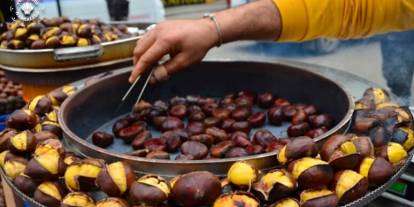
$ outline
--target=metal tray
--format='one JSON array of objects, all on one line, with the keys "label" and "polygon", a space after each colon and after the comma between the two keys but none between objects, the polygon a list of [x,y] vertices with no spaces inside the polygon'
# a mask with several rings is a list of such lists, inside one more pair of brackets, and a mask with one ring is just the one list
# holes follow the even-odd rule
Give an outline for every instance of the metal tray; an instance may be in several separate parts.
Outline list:
[{"label": "metal tray", "polygon": [[[335,133],[342,132],[346,129],[350,121],[354,107],[353,98],[338,84],[317,74],[299,68],[276,63],[240,62],[203,62],[190,69],[175,75],[168,81],[148,88],[144,96],[145,100],[167,100],[176,95],[181,96],[192,94],[197,94],[206,96],[221,97],[226,94],[245,89],[256,91],[270,91],[293,102],[311,103],[315,105],[322,111],[333,115],[336,126],[323,135],[315,139],[321,143],[327,137]],[[228,169],[234,161],[245,160],[259,169],[269,169],[277,166],[276,153],[272,152],[258,155],[228,159],[179,161],[171,160],[159,160],[134,157],[119,152],[126,149],[122,142],[116,142],[112,151],[98,147],[90,143],[87,139],[94,131],[115,118],[130,111],[134,101],[133,98],[119,110],[118,114],[114,114],[122,96],[129,87],[127,80],[129,72],[127,71],[122,73],[109,76],[102,79],[97,82],[82,89],[68,99],[61,107],[59,115],[59,120],[65,135],[65,141],[76,152],[88,157],[94,157],[103,159],[109,162],[120,160],[127,160],[139,174],[153,173],[166,177],[174,177],[175,175],[197,170],[207,170],[219,175],[225,175]],[[272,129],[277,134],[281,132],[276,129]]]}]

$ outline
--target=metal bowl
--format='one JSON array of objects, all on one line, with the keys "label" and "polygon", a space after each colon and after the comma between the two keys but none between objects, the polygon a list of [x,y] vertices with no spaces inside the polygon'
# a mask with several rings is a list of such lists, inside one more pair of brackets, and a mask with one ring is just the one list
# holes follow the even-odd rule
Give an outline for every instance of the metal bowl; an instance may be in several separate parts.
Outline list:
[{"label": "metal bowl", "polygon": [[[194,66],[190,69],[175,75],[168,81],[147,88],[143,98],[151,101],[159,99],[166,100],[174,96],[184,96],[190,94],[198,94],[204,96],[220,97],[240,90],[269,91],[296,103],[300,102],[314,104],[321,111],[332,115],[336,125],[326,133],[315,139],[320,143],[327,137],[335,133],[342,132],[349,125],[354,108],[353,99],[346,90],[334,82],[321,76],[297,67],[289,66],[278,63],[241,62],[203,62]],[[59,121],[62,127],[67,144],[75,151],[87,157],[101,158],[109,162],[124,160],[130,163],[138,174],[152,173],[167,177],[172,177],[179,174],[197,170],[208,170],[220,176],[225,175],[228,169],[233,162],[240,160],[245,160],[259,169],[268,169],[277,167],[276,152],[266,153],[258,155],[227,159],[182,161],[149,159],[130,156],[120,152],[123,146],[114,145],[115,151],[101,148],[92,144],[87,139],[94,131],[104,125],[109,123],[119,116],[130,112],[134,99],[129,100],[115,115],[115,111],[120,101],[121,97],[129,87],[127,80],[130,72],[123,72],[102,79],[84,88],[66,100],[61,107],[59,115]],[[117,146],[121,149],[117,152]]]}]

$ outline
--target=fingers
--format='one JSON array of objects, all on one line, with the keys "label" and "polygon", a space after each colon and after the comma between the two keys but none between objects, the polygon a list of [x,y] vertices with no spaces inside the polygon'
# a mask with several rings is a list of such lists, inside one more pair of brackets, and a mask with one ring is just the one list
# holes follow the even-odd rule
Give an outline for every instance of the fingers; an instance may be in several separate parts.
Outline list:
[{"label": "fingers", "polygon": [[137,43],[133,53],[133,64],[135,65],[140,58],[144,53],[144,52],[150,48],[153,43],[154,45],[155,39],[154,34],[150,32],[146,34],[145,34],[141,39],[137,40]]},{"label": "fingers", "polygon": [[154,71],[153,76],[150,81],[153,83],[161,81],[168,80],[170,75],[188,66],[189,66],[190,62],[189,62],[186,54],[184,53],[179,53],[170,60],[168,61],[162,65],[158,66]]},{"label": "fingers", "polygon": [[139,59],[137,59],[137,62],[129,78],[129,82],[133,82],[141,73],[155,64],[165,55],[169,53],[169,51],[168,46],[165,46],[165,45],[158,42],[155,42],[152,46],[141,55]]}]

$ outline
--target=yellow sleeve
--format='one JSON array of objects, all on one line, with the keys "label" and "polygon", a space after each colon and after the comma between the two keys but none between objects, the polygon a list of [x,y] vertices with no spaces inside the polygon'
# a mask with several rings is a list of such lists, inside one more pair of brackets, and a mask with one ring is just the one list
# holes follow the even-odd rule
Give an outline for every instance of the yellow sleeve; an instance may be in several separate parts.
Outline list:
[{"label": "yellow sleeve", "polygon": [[387,32],[414,29],[414,0],[273,0],[280,12],[282,24],[282,30],[281,35],[278,41],[302,41],[309,40],[321,37],[329,37],[343,39],[356,38],[369,36],[375,34]]}]

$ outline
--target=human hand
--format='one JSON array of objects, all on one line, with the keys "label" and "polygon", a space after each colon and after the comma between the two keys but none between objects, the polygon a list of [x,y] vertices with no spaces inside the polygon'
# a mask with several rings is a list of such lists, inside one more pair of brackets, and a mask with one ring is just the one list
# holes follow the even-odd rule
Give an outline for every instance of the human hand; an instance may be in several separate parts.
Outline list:
[{"label": "human hand", "polygon": [[154,70],[154,78],[157,82],[168,78],[168,75],[172,74],[202,60],[208,51],[218,43],[219,38],[216,32],[214,23],[208,19],[201,19],[199,20],[182,20],[166,21],[159,24],[147,33],[138,41],[134,51],[134,67],[129,79],[131,83],[141,74],[146,70],[150,69],[155,64],[166,55],[170,56],[169,60]]}]

